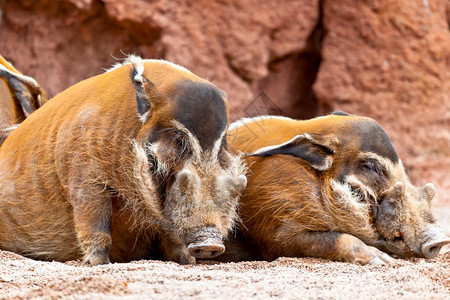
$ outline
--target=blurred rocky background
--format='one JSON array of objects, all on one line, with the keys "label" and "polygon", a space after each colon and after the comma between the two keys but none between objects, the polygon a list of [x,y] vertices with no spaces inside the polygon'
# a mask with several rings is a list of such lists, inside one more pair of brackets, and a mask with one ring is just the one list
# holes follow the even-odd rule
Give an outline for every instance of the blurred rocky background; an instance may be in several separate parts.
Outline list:
[{"label": "blurred rocky background", "polygon": [[82,79],[101,73],[125,53],[134,53],[147,58],[163,58],[184,66],[201,76],[207,78],[230,95],[232,120],[257,113],[278,112],[290,117],[305,119],[339,110],[374,118],[387,130],[415,185],[422,185],[429,181],[435,182],[438,190],[437,208],[449,207],[450,200],[450,0],[413,0],[403,1],[381,0],[215,0],[0,0],[0,53],[24,73],[35,78],[51,97]]}]

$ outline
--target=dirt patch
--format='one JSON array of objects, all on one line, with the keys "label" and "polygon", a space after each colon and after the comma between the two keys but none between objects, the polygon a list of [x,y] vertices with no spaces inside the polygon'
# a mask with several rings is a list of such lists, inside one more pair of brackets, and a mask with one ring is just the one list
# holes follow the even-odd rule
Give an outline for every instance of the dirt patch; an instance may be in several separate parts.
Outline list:
[{"label": "dirt patch", "polygon": [[33,261],[3,250],[0,254],[0,297],[7,299],[30,298],[60,298],[69,296],[76,299],[110,299],[114,297],[134,298],[149,297],[156,299],[194,298],[198,299],[249,298],[262,299],[274,297],[286,299],[299,298],[339,298],[384,299],[390,298],[403,299],[420,298],[444,299],[450,297],[450,251],[433,260],[414,259],[410,260],[398,260],[394,265],[361,267],[356,265],[309,258],[280,258],[272,262],[217,263],[210,261],[201,264],[184,266],[169,262],[153,261],[142,261],[93,267],[85,266],[76,261],[64,263]]},{"label": "dirt patch", "polygon": [[[195,265],[180,265],[171,262],[153,261],[138,261],[121,264],[117,263],[103,266],[89,267],[78,261],[71,261],[67,263],[35,261],[7,251],[0,251],[0,298],[5,299],[45,298],[100,299],[125,298],[135,299],[145,297],[156,299],[184,299],[188,298],[201,299],[249,299],[281,298],[286,299],[331,299],[349,299],[353,298],[368,299],[450,299],[450,247],[446,247],[437,259],[427,260],[423,259],[397,260],[393,265],[375,266],[362,266],[319,259],[307,258],[280,258],[272,262],[257,261],[234,263],[219,263],[212,261],[205,261]],[[443,229],[450,233],[450,207],[437,207],[436,214]]]}]

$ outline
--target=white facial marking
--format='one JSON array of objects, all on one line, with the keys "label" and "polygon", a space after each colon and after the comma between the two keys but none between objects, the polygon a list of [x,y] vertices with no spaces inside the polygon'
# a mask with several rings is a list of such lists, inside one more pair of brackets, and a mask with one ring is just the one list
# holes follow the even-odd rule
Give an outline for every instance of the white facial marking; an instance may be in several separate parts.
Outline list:
[{"label": "white facial marking", "polygon": [[219,137],[215,142],[212,149],[211,154],[212,157],[217,157],[218,154],[222,145],[222,141],[227,131],[227,129],[224,129],[224,130],[220,135]]},{"label": "white facial marking", "polygon": [[404,175],[400,173],[404,173],[403,167],[401,162],[400,159],[398,164],[394,164],[393,162],[388,159],[378,155],[372,152],[361,152],[359,153],[358,154],[357,159],[361,160],[370,159],[376,160],[383,168],[388,174],[396,175],[400,176],[397,178],[405,178],[403,177],[407,175]]},{"label": "white facial marking", "polygon": [[358,214],[362,213],[365,214],[370,206],[365,200],[362,195],[354,191],[349,183],[342,183],[334,179],[330,179],[330,183],[335,199],[341,203],[345,209],[353,210],[354,212]]},{"label": "white facial marking", "polygon": [[202,149],[198,140],[185,126],[176,120],[172,120],[171,122],[174,127],[187,135],[191,144],[192,151],[193,155],[196,159],[196,160],[200,160],[202,152]]}]

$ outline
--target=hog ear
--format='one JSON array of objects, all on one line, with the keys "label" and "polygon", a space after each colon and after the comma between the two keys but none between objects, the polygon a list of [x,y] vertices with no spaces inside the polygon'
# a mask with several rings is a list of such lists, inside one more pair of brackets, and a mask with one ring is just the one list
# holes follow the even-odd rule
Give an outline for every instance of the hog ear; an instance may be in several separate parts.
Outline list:
[{"label": "hog ear", "polygon": [[[17,106],[22,110],[25,117],[27,117],[46,102],[47,98],[45,93],[39,85],[33,78],[14,72],[6,67],[0,63],[0,77],[4,78],[10,90],[13,97],[18,105]],[[5,62],[5,60],[0,60],[0,62]]]},{"label": "hog ear", "polygon": [[423,197],[429,204],[435,195],[435,188],[433,184],[431,183],[427,183],[425,186],[420,189],[421,197]]},{"label": "hog ear", "polygon": [[151,117],[152,113],[152,102],[156,101],[160,98],[160,94],[157,90],[155,85],[143,75],[143,65],[135,65],[132,70],[131,74],[131,78],[133,82],[135,89],[137,105],[137,112],[140,119],[143,124]]},{"label": "hog ear", "polygon": [[321,135],[309,134],[295,136],[294,138],[282,144],[264,147],[248,155],[251,156],[256,156],[265,157],[275,155],[291,155],[302,159],[309,163],[314,168],[320,171],[324,171],[329,169],[333,162],[333,155],[339,142],[337,138],[320,136]]},{"label": "hog ear", "polygon": [[180,190],[185,193],[190,190],[193,180],[193,173],[187,170],[184,170],[178,174],[177,177],[177,178],[179,185]]},{"label": "hog ear", "polygon": [[224,177],[222,180],[225,184],[226,186],[230,188],[231,193],[233,196],[237,196],[243,192],[247,184],[247,179],[245,175],[240,175],[236,178],[231,176]]}]

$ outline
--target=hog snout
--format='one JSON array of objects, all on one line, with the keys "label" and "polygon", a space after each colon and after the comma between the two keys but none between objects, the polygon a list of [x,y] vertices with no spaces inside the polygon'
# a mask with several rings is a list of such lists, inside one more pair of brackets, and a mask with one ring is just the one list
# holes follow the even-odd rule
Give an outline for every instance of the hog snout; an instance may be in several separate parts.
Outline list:
[{"label": "hog snout", "polygon": [[450,238],[445,235],[443,231],[439,228],[433,228],[428,231],[428,238],[421,246],[422,255],[426,258],[428,259],[435,258],[439,253],[441,248],[446,245],[450,243]]},{"label": "hog snout", "polygon": [[212,238],[208,238],[203,241],[198,243],[192,243],[188,246],[188,250],[190,255],[196,258],[212,258],[216,257],[221,254],[225,251],[225,247],[222,242],[223,241],[216,239]]},{"label": "hog snout", "polygon": [[216,257],[221,254],[225,251],[225,247],[223,243],[221,235],[218,230],[214,227],[209,227],[204,229],[197,232],[194,236],[192,240],[188,245],[188,250],[190,255],[196,258],[203,258],[203,259]]}]

